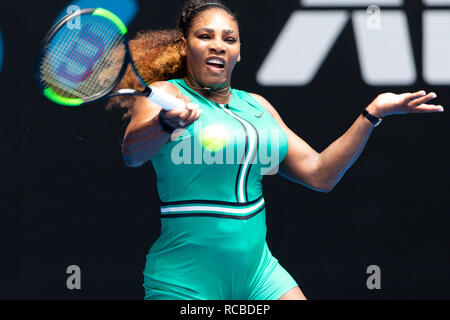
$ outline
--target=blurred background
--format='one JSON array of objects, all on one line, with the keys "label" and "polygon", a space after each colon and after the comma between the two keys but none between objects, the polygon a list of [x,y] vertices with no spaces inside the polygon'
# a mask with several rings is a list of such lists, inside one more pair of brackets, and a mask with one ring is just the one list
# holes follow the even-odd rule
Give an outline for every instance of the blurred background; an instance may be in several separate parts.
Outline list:
[{"label": "blurred background", "polygon": [[[422,89],[437,92],[435,103],[444,105],[445,113],[388,116],[375,130],[359,159],[330,193],[319,193],[277,175],[264,177],[269,246],[282,265],[296,280],[308,299],[450,299],[450,242],[449,231],[450,219],[448,206],[450,171],[449,166],[450,0],[406,1],[321,0],[245,1],[229,0],[225,2],[239,16],[242,42],[242,58],[233,75],[232,87],[263,95],[272,103],[290,128],[320,153],[347,130],[366,106],[381,92],[410,92]],[[103,102],[79,108],[61,107],[43,98],[33,77],[35,60],[41,40],[53,23],[73,4],[82,8],[99,6],[113,11],[128,25],[130,38],[143,29],[173,28],[184,1],[81,0],[76,2],[54,1],[2,2],[0,13],[0,81],[2,110],[0,118],[0,299],[142,299],[144,295],[142,284],[145,256],[160,232],[159,208],[154,171],[150,163],[137,168],[127,168],[122,162],[119,140],[123,132],[120,112],[105,112]],[[66,284],[70,264],[81,268],[81,290],[69,290]],[[367,267],[377,265],[381,274],[381,289],[369,290]]]}]

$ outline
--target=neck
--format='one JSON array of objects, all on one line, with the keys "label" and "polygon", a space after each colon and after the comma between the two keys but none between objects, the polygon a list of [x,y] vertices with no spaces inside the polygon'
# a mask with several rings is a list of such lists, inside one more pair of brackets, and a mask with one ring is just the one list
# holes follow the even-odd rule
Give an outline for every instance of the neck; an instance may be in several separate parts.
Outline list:
[{"label": "neck", "polygon": [[203,85],[188,75],[184,79],[190,88],[197,92],[206,98],[220,104],[224,104],[228,103],[231,95],[231,88],[229,83],[223,86],[218,88],[214,88],[207,86]]}]

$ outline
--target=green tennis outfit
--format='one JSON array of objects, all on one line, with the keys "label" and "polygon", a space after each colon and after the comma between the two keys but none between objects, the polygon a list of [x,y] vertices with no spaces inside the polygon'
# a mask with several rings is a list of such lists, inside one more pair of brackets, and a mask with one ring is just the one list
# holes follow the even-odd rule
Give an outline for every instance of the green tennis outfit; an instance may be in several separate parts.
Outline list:
[{"label": "green tennis outfit", "polygon": [[[262,193],[262,173],[277,166],[285,157],[288,149],[287,137],[267,111],[248,92],[232,89],[232,97],[228,105],[219,105],[205,98],[189,88],[183,79],[169,80],[186,96],[203,111],[199,119],[184,130],[182,134],[165,145],[151,160],[157,175],[157,186],[161,204],[161,235],[152,246],[147,256],[144,274],[145,299],[164,299],[251,300],[278,299],[297,284],[272,255],[266,243],[265,205]],[[210,140],[205,139],[205,132],[219,132],[218,144],[212,143],[215,148],[211,148]]]}]

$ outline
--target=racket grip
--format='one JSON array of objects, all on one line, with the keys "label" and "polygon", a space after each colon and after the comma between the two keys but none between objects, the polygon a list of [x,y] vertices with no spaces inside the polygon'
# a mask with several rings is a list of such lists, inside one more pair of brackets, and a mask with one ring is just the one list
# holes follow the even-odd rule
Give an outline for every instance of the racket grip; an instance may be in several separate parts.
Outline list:
[{"label": "racket grip", "polygon": [[181,100],[167,93],[161,89],[152,87],[151,89],[151,93],[149,94],[148,99],[162,107],[165,110],[180,109],[184,109],[185,107],[185,103]]}]

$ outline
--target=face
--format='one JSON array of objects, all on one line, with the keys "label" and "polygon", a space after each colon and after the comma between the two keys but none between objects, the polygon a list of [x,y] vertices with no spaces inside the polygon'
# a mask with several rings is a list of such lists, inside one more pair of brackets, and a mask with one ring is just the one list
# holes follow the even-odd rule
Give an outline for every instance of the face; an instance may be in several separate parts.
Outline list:
[{"label": "face", "polygon": [[231,75],[236,63],[240,61],[240,42],[238,26],[235,20],[225,11],[221,9],[210,9],[201,13],[194,20],[186,39],[183,38],[183,45],[180,53],[186,57],[188,75],[202,85],[216,89],[224,86],[230,83],[231,79]]}]

